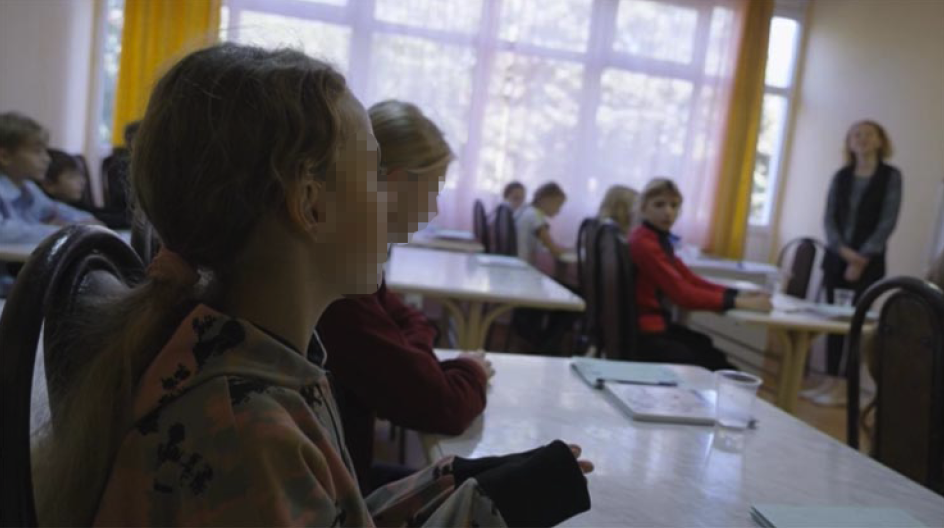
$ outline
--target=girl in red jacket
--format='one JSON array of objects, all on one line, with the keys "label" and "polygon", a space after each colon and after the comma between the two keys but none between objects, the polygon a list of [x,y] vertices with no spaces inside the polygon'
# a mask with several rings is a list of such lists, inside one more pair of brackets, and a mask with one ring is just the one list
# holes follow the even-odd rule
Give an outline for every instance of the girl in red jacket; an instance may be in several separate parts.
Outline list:
[{"label": "girl in red jacket", "polygon": [[694,274],[674,253],[670,231],[678,216],[682,201],[681,193],[675,183],[665,178],[656,178],[649,182],[642,194],[640,213],[643,223],[632,232],[629,239],[631,255],[636,269],[635,289],[639,336],[638,345],[640,355],[644,360],[699,365],[712,370],[731,368],[723,352],[714,347],[709,337],[670,321],[669,303],[683,309],[722,311],[735,308],[769,311],[771,307],[770,297],[765,294],[739,291],[711,283]]}]

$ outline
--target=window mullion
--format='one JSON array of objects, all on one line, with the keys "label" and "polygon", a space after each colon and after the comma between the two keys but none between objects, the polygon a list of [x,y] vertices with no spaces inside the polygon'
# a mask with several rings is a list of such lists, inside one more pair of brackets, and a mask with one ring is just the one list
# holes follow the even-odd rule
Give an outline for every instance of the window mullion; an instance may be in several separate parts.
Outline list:
[{"label": "window mullion", "polygon": [[[592,7],[589,33],[590,37],[583,66],[583,77],[581,87],[584,96],[580,98],[578,119],[575,156],[571,156],[571,171],[575,174],[596,174],[595,161],[598,157],[593,155],[596,148],[597,135],[596,118],[601,99],[601,81],[605,66],[605,57],[611,53],[615,29],[618,3],[607,0],[595,0]],[[589,185],[585,190],[589,191]]]},{"label": "window mullion", "polygon": [[348,18],[351,29],[349,70],[346,77],[350,89],[360,100],[365,100],[370,89],[370,70],[373,32],[371,25],[375,9],[375,0],[358,0],[348,2]]},{"label": "window mullion", "polygon": [[472,81],[472,93],[470,101],[468,120],[469,125],[467,141],[460,160],[463,176],[456,185],[460,194],[469,194],[476,188],[483,138],[484,123],[488,100],[489,85],[493,71],[501,8],[500,0],[484,0],[482,4],[482,13],[478,36],[476,40],[476,58]]}]

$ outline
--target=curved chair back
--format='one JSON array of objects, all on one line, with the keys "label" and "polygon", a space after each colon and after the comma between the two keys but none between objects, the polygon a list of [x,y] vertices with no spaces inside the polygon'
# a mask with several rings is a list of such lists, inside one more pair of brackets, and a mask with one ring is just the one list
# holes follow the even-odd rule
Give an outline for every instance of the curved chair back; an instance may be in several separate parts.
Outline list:
[{"label": "curved chair back", "polygon": [[595,345],[596,323],[597,316],[595,299],[596,295],[596,261],[595,240],[600,221],[595,217],[587,217],[581,222],[578,232],[576,245],[578,289],[586,304],[584,315],[585,324],[584,331],[591,339],[591,344]]},{"label": "curved chair back", "polygon": [[[784,293],[805,300],[810,294],[810,287],[813,283],[813,277],[817,268],[817,264],[825,254],[826,248],[822,242],[813,238],[801,237],[791,241],[782,248],[778,256],[778,266],[782,271],[786,266],[790,274],[789,280],[785,286]],[[813,295],[818,296],[820,287],[816,286],[813,290]]]},{"label": "curved chair back", "polygon": [[596,264],[595,282],[596,292],[594,300],[596,317],[597,341],[602,356],[611,359],[633,359],[636,355],[636,322],[633,268],[628,245],[618,227],[611,223],[602,223],[597,230],[594,244]]},{"label": "curved chair back", "polygon": [[473,205],[473,231],[476,238],[483,246],[485,253],[489,253],[490,246],[488,232],[488,224],[484,206],[481,200],[476,199]]},{"label": "curved chair back", "polygon": [[875,423],[872,444],[872,454],[879,461],[939,493],[944,494],[944,295],[939,288],[917,278],[899,277],[879,282],[867,290],[858,303],[847,343],[848,369],[848,398],[847,435],[849,446],[859,448],[859,384],[860,346],[863,321],[874,301],[887,292],[894,292],[883,304],[878,323],[874,344],[872,371],[876,377]]},{"label": "curved chair back", "polygon": [[491,244],[492,252],[497,254],[513,256],[517,256],[517,237],[513,211],[508,205],[503,203],[498,206],[496,210],[493,228],[493,243]]},{"label": "curved chair back", "polygon": [[113,294],[142,280],[144,271],[141,261],[131,248],[114,233],[104,228],[89,226],[72,226],[63,229],[48,238],[38,246],[19,274],[0,318],[0,387],[3,427],[0,433],[0,467],[4,468],[0,501],[0,526],[35,526],[37,521],[33,496],[30,454],[30,424],[34,369],[41,328],[45,321],[44,360],[52,421],[56,421],[56,410],[70,373],[86,359],[68,347],[69,326],[73,315],[100,296]]}]

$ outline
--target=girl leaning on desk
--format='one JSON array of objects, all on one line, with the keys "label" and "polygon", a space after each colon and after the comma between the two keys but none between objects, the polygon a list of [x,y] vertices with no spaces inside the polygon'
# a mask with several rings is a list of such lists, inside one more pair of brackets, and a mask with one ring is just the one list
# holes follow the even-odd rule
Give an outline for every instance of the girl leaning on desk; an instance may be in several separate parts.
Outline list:
[{"label": "girl leaning on desk", "polygon": [[638,315],[637,326],[639,332],[638,353],[644,360],[697,365],[713,370],[734,368],[727,361],[723,352],[714,347],[710,337],[670,321],[670,303],[682,309],[721,311],[733,308],[766,311],[772,309],[770,297],[766,294],[754,292],[743,292],[712,283],[696,275],[675,255],[671,230],[679,214],[682,202],[681,192],[673,181],[665,178],[655,178],[649,182],[643,191],[640,202],[641,225],[634,229],[629,238],[632,259],[636,269],[635,294]]}]

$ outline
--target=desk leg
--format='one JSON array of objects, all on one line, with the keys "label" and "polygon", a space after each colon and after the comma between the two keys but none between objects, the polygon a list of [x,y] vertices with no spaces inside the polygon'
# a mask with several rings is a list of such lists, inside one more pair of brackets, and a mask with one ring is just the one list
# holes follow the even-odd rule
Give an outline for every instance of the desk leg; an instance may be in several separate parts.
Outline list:
[{"label": "desk leg", "polygon": [[449,299],[442,299],[441,301],[444,307],[447,309],[456,325],[457,339],[458,343],[457,344],[460,349],[465,349],[466,343],[468,339],[470,325],[467,321],[466,313],[453,301]]},{"label": "desk leg", "polygon": [[811,334],[805,331],[793,331],[792,344],[792,359],[790,364],[790,368],[781,379],[787,382],[783,391],[780,406],[783,410],[791,414],[795,412],[798,395],[802,382],[803,375],[810,346]]},{"label": "desk leg", "polygon": [[512,305],[497,305],[486,314],[479,330],[478,341],[480,349],[484,347],[488,331],[490,327],[498,317],[514,308]]},{"label": "desk leg", "polygon": [[464,339],[460,339],[460,350],[473,351],[480,350],[483,346],[484,341],[483,332],[483,321],[482,317],[484,308],[483,303],[473,301],[468,304],[468,321],[466,326]]}]

